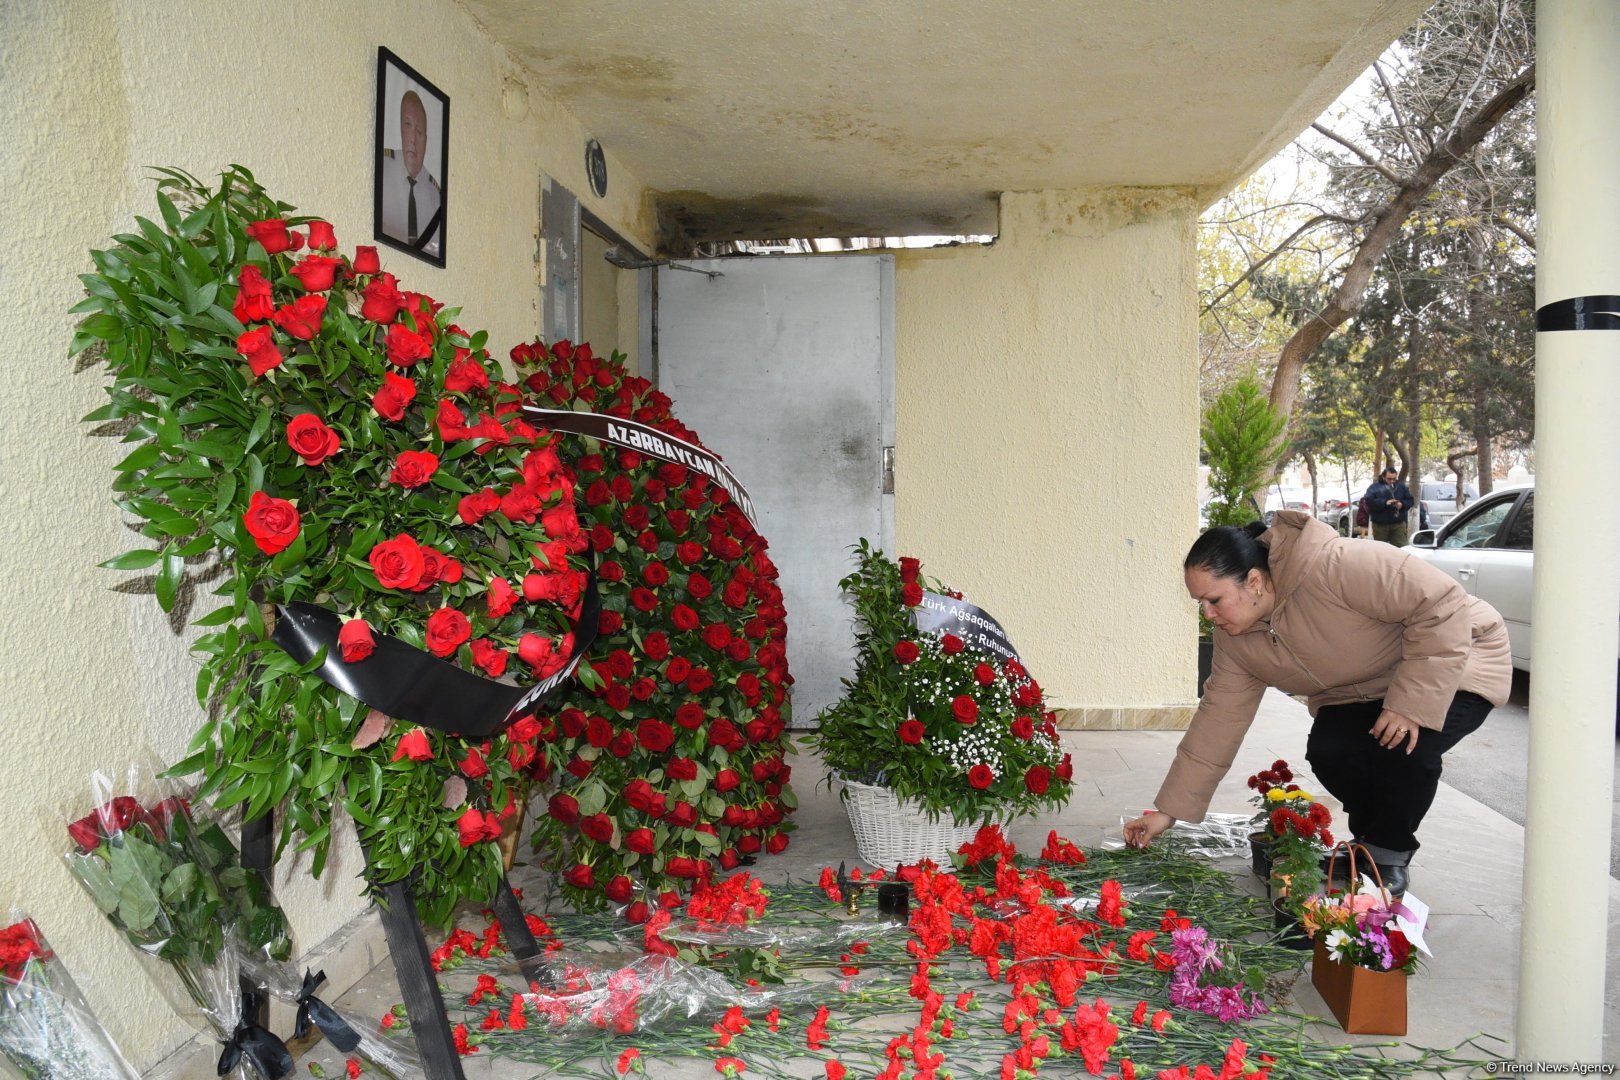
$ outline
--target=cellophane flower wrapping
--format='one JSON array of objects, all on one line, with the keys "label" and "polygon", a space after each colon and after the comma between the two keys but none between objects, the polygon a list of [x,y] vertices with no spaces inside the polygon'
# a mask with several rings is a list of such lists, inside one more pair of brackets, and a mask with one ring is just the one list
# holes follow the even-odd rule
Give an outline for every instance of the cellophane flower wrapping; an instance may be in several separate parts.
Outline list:
[{"label": "cellophane flower wrapping", "polygon": [[0,1052],[14,1074],[30,1080],[138,1080],[138,1073],[130,1066],[83,998],[72,977],[33,921],[13,911],[10,925],[0,931]]},{"label": "cellophane flower wrapping", "polygon": [[[244,1018],[240,956],[245,951],[291,953],[284,922],[257,873],[245,872],[228,837],[208,818],[200,828],[184,798],[164,791],[150,772],[132,766],[121,786],[99,771],[90,777],[94,810],[67,823],[72,845],[65,857],[71,873],[102,912],[139,954],[151,983],[182,1019],[229,1046]],[[220,1073],[248,1080],[249,1064],[246,1056]]]},{"label": "cellophane flower wrapping", "polygon": [[[307,1007],[311,1026],[327,1037],[340,1052],[362,1060],[374,1074],[397,1080],[419,1075],[422,1065],[409,1036],[388,1034],[383,1028],[379,1017],[366,1016],[349,1009],[338,1009],[319,993],[320,976],[300,975],[296,969],[267,957],[261,952],[250,952],[242,956],[243,971],[264,993],[295,1008],[299,1006],[306,986],[330,1010],[327,1015],[340,1025],[335,1040],[316,1014],[319,1006]],[[303,1031],[294,1031],[295,1038]]]}]

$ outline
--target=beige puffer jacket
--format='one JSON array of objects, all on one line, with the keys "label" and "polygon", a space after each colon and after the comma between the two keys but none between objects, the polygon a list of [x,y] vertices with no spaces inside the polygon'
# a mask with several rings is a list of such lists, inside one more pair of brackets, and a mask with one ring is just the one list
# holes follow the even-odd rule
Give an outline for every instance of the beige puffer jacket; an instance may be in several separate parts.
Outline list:
[{"label": "beige puffer jacket", "polygon": [[1201,820],[1218,784],[1228,771],[1268,686],[1307,697],[1311,714],[1326,705],[1383,698],[1387,708],[1430,729],[1440,729],[1455,693],[1469,690],[1500,706],[1512,687],[1509,643],[1501,615],[1438,569],[1410,553],[1381,542],[1340,538],[1334,529],[1301,512],[1281,512],[1259,542],[1268,546],[1271,579],[1279,599],[1270,619],[1236,637],[1216,630],[1213,664],[1204,695],[1158,795],[1156,808],[1180,820]]}]

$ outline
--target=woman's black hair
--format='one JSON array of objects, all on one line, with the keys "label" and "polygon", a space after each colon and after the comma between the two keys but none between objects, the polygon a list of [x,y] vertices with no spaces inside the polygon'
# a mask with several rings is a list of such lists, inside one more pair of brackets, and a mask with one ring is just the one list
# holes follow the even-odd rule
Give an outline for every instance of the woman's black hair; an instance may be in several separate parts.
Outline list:
[{"label": "woman's black hair", "polygon": [[1266,546],[1258,543],[1257,538],[1268,529],[1263,521],[1256,520],[1244,526],[1220,526],[1209,529],[1194,542],[1184,561],[1184,570],[1202,569],[1220,578],[1246,579],[1249,572],[1256,569],[1269,573],[1269,552]]}]

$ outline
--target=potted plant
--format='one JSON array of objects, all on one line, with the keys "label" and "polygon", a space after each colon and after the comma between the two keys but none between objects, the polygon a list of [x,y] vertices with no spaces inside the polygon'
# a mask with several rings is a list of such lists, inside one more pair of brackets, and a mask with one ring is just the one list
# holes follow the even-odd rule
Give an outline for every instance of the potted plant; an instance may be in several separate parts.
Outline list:
[{"label": "potted plant", "polygon": [[[887,867],[930,859],[941,864],[984,823],[1005,820],[1067,802],[1073,770],[1038,685],[1020,662],[979,650],[957,635],[919,632],[912,613],[924,601],[925,589],[917,559],[893,561],[863,540],[858,546],[859,568],[839,584],[852,598],[857,620],[857,668],[855,677],[844,681],[845,696],[819,716],[820,728],[814,740],[832,779],[839,779],[863,860]],[[936,594],[961,599],[936,582],[929,582]]]}]

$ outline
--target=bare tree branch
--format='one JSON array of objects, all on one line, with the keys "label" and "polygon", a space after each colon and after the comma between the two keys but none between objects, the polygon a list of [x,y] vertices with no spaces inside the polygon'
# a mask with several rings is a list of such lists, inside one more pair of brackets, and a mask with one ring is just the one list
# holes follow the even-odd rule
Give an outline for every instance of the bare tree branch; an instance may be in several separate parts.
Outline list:
[{"label": "bare tree branch", "polygon": [[1375,61],[1372,66],[1384,92],[1385,98],[1389,104],[1402,140],[1414,162],[1421,161],[1424,156],[1410,138],[1410,129],[1397,98],[1386,76],[1381,62]]},{"label": "bare tree branch", "polygon": [[1406,181],[1382,162],[1374,155],[1347,138],[1336,133],[1317,121],[1310,126],[1313,130],[1348,149],[1357,157],[1391,183],[1399,188]]},{"label": "bare tree branch", "polygon": [[1500,212],[1495,215],[1494,220],[1514,235],[1533,253],[1536,249],[1536,243],[1535,236],[1513,221],[1504,213]]},{"label": "bare tree branch", "polygon": [[1260,260],[1252,265],[1237,279],[1229,285],[1203,308],[1204,314],[1223,300],[1267,265],[1286,251],[1293,242],[1306,232],[1323,224],[1331,222],[1349,225],[1358,224],[1357,220],[1338,215],[1320,214],[1304,223]]}]

